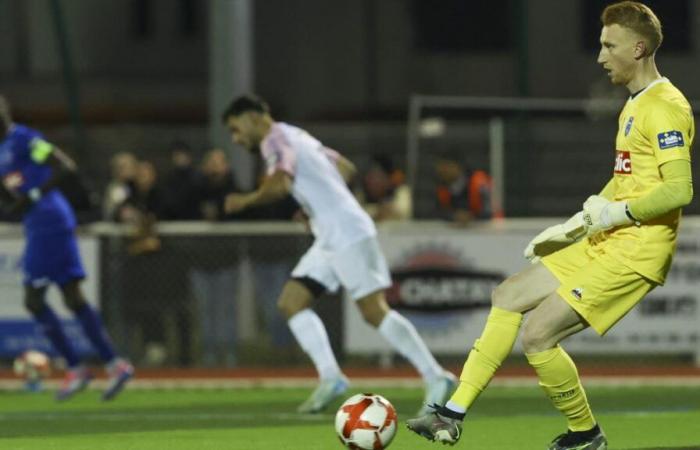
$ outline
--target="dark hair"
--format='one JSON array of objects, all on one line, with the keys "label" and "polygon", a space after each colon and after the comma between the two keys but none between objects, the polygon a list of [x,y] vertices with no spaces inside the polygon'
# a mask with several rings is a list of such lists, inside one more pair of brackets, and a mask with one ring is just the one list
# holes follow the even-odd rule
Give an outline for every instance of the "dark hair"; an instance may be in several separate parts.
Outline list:
[{"label": "dark hair", "polygon": [[222,114],[222,119],[224,122],[231,116],[238,116],[247,112],[255,112],[264,114],[268,114],[270,111],[268,104],[261,98],[253,94],[247,94],[234,99]]},{"label": "dark hair", "polygon": [[172,141],[169,148],[171,152],[178,151],[183,151],[189,153],[193,152],[189,144],[185,141],[180,139],[175,139],[177,140]]},{"label": "dark hair", "polygon": [[376,165],[378,167],[387,174],[391,174],[395,169],[395,165],[390,155],[382,154],[375,154],[372,156],[371,163],[372,165]]}]

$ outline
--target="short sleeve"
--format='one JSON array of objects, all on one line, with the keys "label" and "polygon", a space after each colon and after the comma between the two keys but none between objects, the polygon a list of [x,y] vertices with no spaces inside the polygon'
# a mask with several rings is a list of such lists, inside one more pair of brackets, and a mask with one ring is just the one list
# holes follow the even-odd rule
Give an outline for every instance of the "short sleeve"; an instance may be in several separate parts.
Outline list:
[{"label": "short sleeve", "polygon": [[335,165],[337,165],[337,163],[340,158],[340,153],[335,150],[328,147],[322,146],[322,150],[326,156],[329,160],[331,162]]},{"label": "short sleeve", "polygon": [[271,174],[279,170],[283,171],[293,177],[296,171],[296,155],[293,148],[283,133],[279,131],[274,131],[271,135],[266,138],[262,144],[262,150],[266,165],[268,174]]},{"label": "short sleeve", "polygon": [[659,166],[673,160],[685,160],[690,161],[690,152],[694,131],[693,117],[690,111],[678,105],[667,103],[667,104],[655,106],[646,118],[646,131]]}]

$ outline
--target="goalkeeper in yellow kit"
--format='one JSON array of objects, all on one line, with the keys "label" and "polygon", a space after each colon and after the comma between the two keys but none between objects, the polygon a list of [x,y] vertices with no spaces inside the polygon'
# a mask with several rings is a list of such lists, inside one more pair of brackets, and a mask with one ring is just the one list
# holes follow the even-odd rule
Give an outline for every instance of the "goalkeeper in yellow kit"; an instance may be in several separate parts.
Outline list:
[{"label": "goalkeeper in yellow kit", "polygon": [[657,71],[654,56],[662,41],[661,24],[653,12],[641,3],[625,1],[608,6],[602,13],[601,49],[598,59],[614,84],[625,85],[631,94],[619,117],[613,176],[601,192],[588,198],[581,211],[563,224],[550,227],[534,238],[525,250],[525,255],[534,264],[508,279],[493,291],[491,311],[481,337],[475,342],[461,374],[459,387],[445,405],[435,405],[432,413],[407,421],[408,428],[431,440],[451,444],[459,441],[466,412],[487,385],[502,362],[510,352],[522,325],[522,343],[527,359],[536,371],[540,384],[555,406],[567,418],[568,430],[554,439],[549,446],[549,450],[607,450],[607,440],[591,411],[575,365],[558,342],[589,327],[602,336],[649,292],[663,283],[671,263],[682,208],[692,200],[690,152],[695,130],[691,108],[681,92]]}]

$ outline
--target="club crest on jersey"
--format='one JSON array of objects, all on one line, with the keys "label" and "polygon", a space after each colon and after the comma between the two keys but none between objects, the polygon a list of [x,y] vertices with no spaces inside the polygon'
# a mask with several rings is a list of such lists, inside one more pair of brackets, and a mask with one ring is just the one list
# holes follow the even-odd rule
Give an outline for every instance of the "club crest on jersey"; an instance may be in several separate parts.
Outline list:
[{"label": "club crest on jersey", "polygon": [[675,147],[683,147],[684,145],[683,134],[679,131],[674,130],[660,133],[657,136],[660,150],[663,150]]},{"label": "club crest on jersey", "polygon": [[631,130],[633,124],[634,118],[633,116],[630,116],[625,126],[624,133],[625,136],[628,136]]},{"label": "club crest on jersey", "polygon": [[571,293],[578,301],[582,300],[583,292],[583,288],[577,287],[579,288],[574,288],[571,292]]},{"label": "club crest on jersey", "polygon": [[628,151],[619,151],[618,149],[615,161],[614,172],[616,174],[625,174],[627,175],[632,173],[632,168],[630,152]]}]

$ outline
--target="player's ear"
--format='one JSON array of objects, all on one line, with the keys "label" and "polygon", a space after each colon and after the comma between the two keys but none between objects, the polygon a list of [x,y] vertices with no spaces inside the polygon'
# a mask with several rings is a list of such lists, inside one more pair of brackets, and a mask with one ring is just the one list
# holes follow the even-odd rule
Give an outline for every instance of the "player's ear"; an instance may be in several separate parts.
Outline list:
[{"label": "player's ear", "polygon": [[262,123],[263,114],[257,111],[251,111],[248,113],[251,123],[255,124],[256,126]]},{"label": "player's ear", "polygon": [[644,40],[641,40],[637,41],[634,47],[634,56],[635,60],[639,60],[647,56],[648,51],[646,42]]}]

